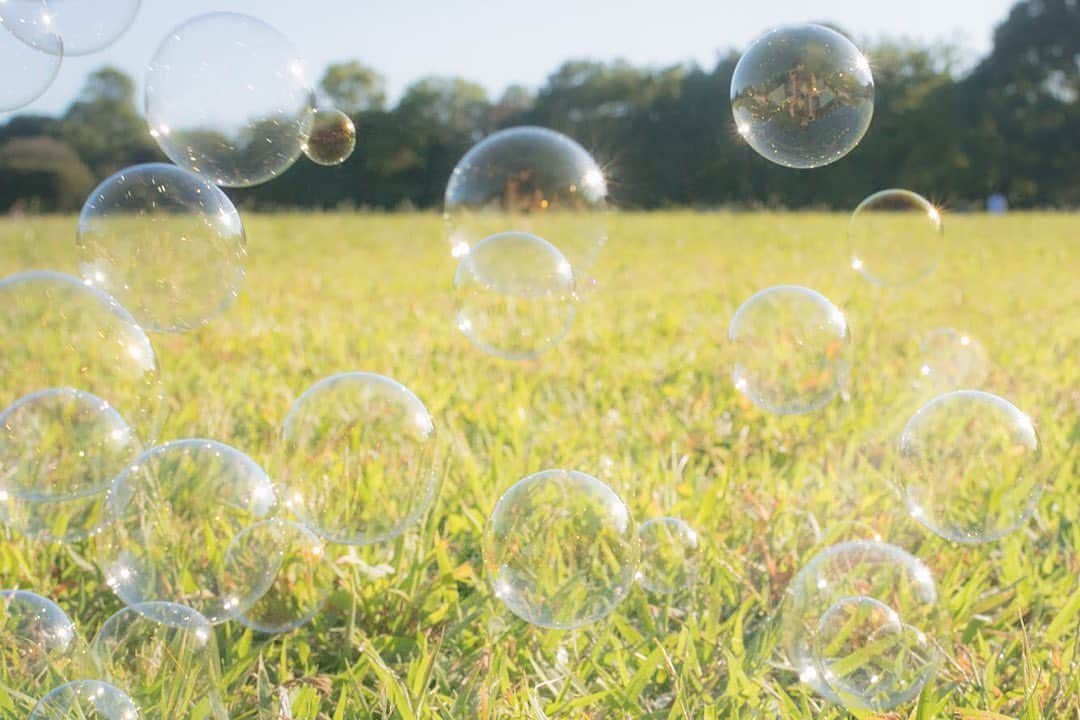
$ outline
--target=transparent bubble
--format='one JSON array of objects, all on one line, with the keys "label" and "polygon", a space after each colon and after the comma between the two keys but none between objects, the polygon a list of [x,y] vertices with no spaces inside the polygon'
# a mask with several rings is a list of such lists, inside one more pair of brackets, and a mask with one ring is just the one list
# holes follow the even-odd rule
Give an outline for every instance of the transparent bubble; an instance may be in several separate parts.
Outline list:
[{"label": "transparent bubble", "polygon": [[813,651],[821,675],[847,708],[883,712],[913,699],[931,678],[937,667],[937,652],[925,633],[904,623],[896,611],[881,601],[868,597],[859,596],[840,599],[823,614],[818,623]]},{"label": "transparent bubble", "polygon": [[924,198],[907,190],[890,189],[879,192],[865,199],[855,210],[849,224],[848,232],[852,258],[852,268],[872,284],[887,287],[897,287],[910,285],[933,273],[942,259],[944,228],[940,211]]},{"label": "transparent bubble", "polygon": [[980,543],[994,541],[1017,529],[1029,519],[1042,492],[1045,478],[1041,472],[1039,439],[1030,418],[1008,401],[989,393],[965,390],[948,393],[931,400],[908,421],[900,437],[898,479],[902,485],[911,515],[931,531],[947,539],[963,543]]},{"label": "transparent bubble", "polygon": [[[842,704],[846,701],[824,680],[813,650],[821,642],[833,642],[833,637],[819,642],[817,635],[823,617],[841,600],[858,597],[879,601],[893,611],[901,622],[930,637],[940,631],[942,616],[938,607],[936,586],[930,570],[918,559],[896,546],[876,541],[851,541],[829,547],[812,557],[792,580],[787,590],[781,614],[781,646],[790,664],[804,682],[829,701]],[[913,698],[921,686],[912,685],[909,689]],[[928,663],[936,663],[935,654],[927,658]],[[897,704],[906,698],[898,695]]]},{"label": "transparent bubble", "polygon": [[[113,44],[132,24],[140,6],[140,0],[110,0],[106,2],[95,2],[91,0],[47,0],[46,4],[39,0],[3,0],[0,4],[0,18],[9,13],[24,17],[29,13],[39,13],[41,6],[45,6],[48,19],[47,28],[62,39],[63,54],[70,56],[82,56],[97,52]],[[56,43],[42,39],[41,33],[24,25],[15,25],[11,30],[19,39],[40,51],[56,54],[58,49]]]},{"label": "transparent bubble", "polygon": [[245,276],[246,238],[242,221],[231,201],[220,189],[188,171],[169,164],[148,164],[125,168],[100,184],[90,195],[81,211],[77,238],[81,274],[87,284],[102,289],[117,298],[145,328],[162,332],[176,332],[198,327],[230,308],[239,294]]},{"label": "transparent bubble", "polygon": [[356,146],[356,129],[352,119],[345,113],[336,109],[315,111],[311,131],[303,147],[304,154],[314,163],[324,166],[333,166],[342,164],[352,156]]},{"label": "transparent bubble", "polygon": [[165,407],[155,352],[146,334],[131,315],[111,297],[72,276],[53,272],[35,271],[11,275],[0,282],[0,406],[6,406],[21,397],[49,388],[70,388],[89,393],[109,403],[146,443],[154,442],[164,417]]},{"label": "transparent bubble", "polygon": [[685,522],[676,518],[664,517],[651,520],[641,525],[638,532],[641,550],[641,558],[636,580],[647,590],[655,593],[670,594],[686,588],[694,582],[700,570],[700,553],[697,533]]},{"label": "transparent bubble", "polygon": [[276,29],[255,18],[241,14],[218,12],[195,17],[174,30],[164,39],[151,62],[147,76],[146,111],[150,132],[167,156],[178,165],[225,187],[247,187],[261,184],[285,172],[299,158],[311,127],[314,98],[303,62],[290,41]]},{"label": "transparent bubble", "polygon": [[251,608],[236,619],[245,626],[262,633],[282,633],[291,631],[309,622],[322,608],[334,583],[334,573],[322,539],[303,526],[287,521],[274,519],[258,523],[239,534],[233,541],[228,551],[228,563],[257,569],[265,565],[264,555],[270,554],[280,558],[278,570],[270,587]]},{"label": "transparent bubble", "polygon": [[190,608],[172,603],[153,602],[122,609],[107,620],[93,641],[92,648],[100,662],[106,678],[131,696],[141,710],[140,717],[149,720],[182,719],[229,720],[222,699],[222,680],[218,649],[212,626],[206,618]]},{"label": "transparent bubble", "polygon": [[545,128],[524,126],[506,129],[493,134],[472,148],[459,162],[453,171],[446,189],[444,210],[453,256],[461,259],[477,243],[495,234],[507,232],[529,233],[547,239],[565,254],[577,274],[584,275],[593,264],[606,241],[607,181],[603,171],[587,151],[569,137]]},{"label": "transparent bubble", "polygon": [[81,680],[58,687],[42,699],[29,715],[29,720],[139,720],[140,716],[138,708],[130,697],[114,686],[99,681]]},{"label": "transparent bubble", "polygon": [[112,479],[140,453],[141,447],[132,429],[108,403],[88,393],[68,388],[36,392],[19,400],[0,414],[0,522],[25,535],[42,540],[68,542],[84,539],[98,532],[109,520],[104,500]]},{"label": "transparent bubble", "polygon": [[768,32],[753,42],[740,59],[734,71],[731,88],[731,102],[737,131],[752,148],[768,160],[786,167],[804,169],[822,167],[843,158],[857,146],[869,128],[874,110],[874,82],[868,61],[853,43],[834,30],[815,24],[782,26]]},{"label": "transparent bubble", "polygon": [[969,334],[950,328],[939,328],[929,333],[921,344],[917,383],[919,387],[938,394],[956,390],[977,388],[989,375],[990,363],[987,353],[982,344]]},{"label": "transparent bubble", "polygon": [[0,0],[0,67],[4,67],[4,81],[0,85],[0,112],[13,111],[28,105],[41,96],[51,86],[59,71],[64,53],[64,45],[60,37],[47,22],[49,15],[43,0]]},{"label": "transparent bubble", "polygon": [[52,687],[67,680],[78,649],[76,628],[66,613],[52,601],[30,592],[14,590],[0,591],[0,697],[6,695],[24,715],[44,693]]},{"label": "transparent bubble", "polygon": [[151,601],[175,602],[192,607],[216,625],[248,610],[272,583],[281,557],[268,551],[259,565],[234,564],[225,552],[235,537],[248,526],[268,517],[275,504],[275,489],[264,471],[250,457],[228,446],[209,440],[178,440],[148,450],[114,480],[108,495],[108,508],[116,522],[98,538],[98,559],[108,585],[128,606]]},{"label": "transparent bubble", "polygon": [[360,372],[335,375],[316,383],[293,404],[284,424],[286,463],[286,503],[305,526],[331,542],[353,545],[374,544],[395,537],[417,522],[433,501],[436,479],[436,434],[433,419],[421,401],[404,386],[384,376]]},{"label": "transparent bubble", "polygon": [[736,357],[733,374],[734,386],[762,410],[782,415],[801,414],[816,411],[830,402],[847,383],[850,372],[850,335],[844,314],[824,296],[814,290],[797,286],[776,286],[758,292],[743,304],[734,315],[728,332]]},{"label": "transparent bubble", "polygon": [[581,627],[608,616],[629,593],[638,567],[639,543],[630,511],[617,494],[598,479],[578,471],[548,470],[523,478],[499,499],[486,526],[483,548],[485,565],[494,593],[514,614],[527,622],[547,628],[570,629]]},{"label": "transparent bubble", "polygon": [[569,262],[557,248],[543,239],[526,233],[508,232],[494,235],[476,244],[460,261],[454,280],[457,299],[457,327],[478,348],[491,355],[514,360],[535,359],[562,340],[572,327],[576,312],[575,279]]}]

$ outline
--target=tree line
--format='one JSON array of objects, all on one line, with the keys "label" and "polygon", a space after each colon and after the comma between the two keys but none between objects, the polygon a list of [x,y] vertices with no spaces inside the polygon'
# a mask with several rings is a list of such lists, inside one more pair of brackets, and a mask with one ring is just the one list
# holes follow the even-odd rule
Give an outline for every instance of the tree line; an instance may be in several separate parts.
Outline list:
[{"label": "tree line", "polygon": [[[701,207],[851,207],[872,190],[905,186],[952,208],[979,207],[991,193],[1004,193],[1014,207],[1070,207],[1080,205],[1080,6],[1076,0],[1022,0],[996,29],[992,51],[969,71],[958,73],[956,51],[948,45],[885,41],[864,45],[873,67],[876,86],[875,118],[868,135],[848,157],[824,169],[792,172],[758,157],[735,133],[728,92],[738,53],[723,54],[711,69],[682,64],[663,68],[640,68],[625,62],[566,61],[537,92],[515,85],[493,100],[481,86],[459,77],[428,77],[411,84],[393,107],[388,104],[384,77],[356,61],[329,66],[320,81],[320,93],[354,119],[358,133],[358,151],[342,167],[321,168],[303,158],[283,177],[257,188],[228,191],[241,206],[264,209],[439,208],[451,169],[472,144],[499,128],[528,123],[563,131],[591,150],[607,171],[615,204],[630,208]],[[77,211],[96,182],[130,164],[165,160],[137,111],[133,81],[116,69],[104,68],[91,75],[80,95],[62,116],[20,115],[0,126],[0,211]]]}]

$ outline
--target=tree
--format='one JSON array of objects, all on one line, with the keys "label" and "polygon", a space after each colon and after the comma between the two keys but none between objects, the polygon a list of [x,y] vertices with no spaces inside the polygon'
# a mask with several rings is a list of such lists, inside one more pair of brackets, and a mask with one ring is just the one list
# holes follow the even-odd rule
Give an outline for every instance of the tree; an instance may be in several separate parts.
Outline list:
[{"label": "tree", "polygon": [[49,211],[74,211],[81,208],[87,195],[93,188],[94,182],[90,172],[70,146],[54,138],[39,136],[15,138],[0,146],[0,210],[5,211],[20,207],[28,207]]},{"label": "tree", "polygon": [[334,104],[340,110],[350,115],[355,115],[363,112],[380,111],[386,107],[386,85],[385,78],[375,70],[357,61],[331,64],[325,72],[320,83],[321,90]]}]

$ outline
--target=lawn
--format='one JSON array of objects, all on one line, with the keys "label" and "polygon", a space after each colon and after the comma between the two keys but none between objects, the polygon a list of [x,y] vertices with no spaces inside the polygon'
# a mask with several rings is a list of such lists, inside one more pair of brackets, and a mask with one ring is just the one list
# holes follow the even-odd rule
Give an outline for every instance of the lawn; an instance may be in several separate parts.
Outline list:
[{"label": "lawn", "polygon": [[[484,356],[459,334],[452,323],[454,265],[436,215],[299,215],[246,217],[250,266],[238,305],[203,330],[154,338],[171,411],[161,438],[206,437],[233,444],[274,472],[279,429],[292,400],[321,377],[353,369],[397,378],[425,402],[451,452],[435,504],[419,526],[388,545],[333,552],[337,585],[324,612],[302,629],[280,637],[257,636],[232,623],[217,627],[227,700],[233,720],[272,718],[287,703],[294,719],[425,718],[564,718],[840,718],[848,713],[823,703],[780,666],[775,619],[788,582],[807,559],[830,542],[878,535],[920,557],[934,573],[946,622],[938,639],[946,661],[919,700],[899,708],[895,718],[1080,718],[1080,419],[1080,216],[1060,214],[946,215],[946,258],[938,272],[907,290],[886,291],[869,286],[849,269],[842,214],[662,214],[613,216],[594,282],[567,340],[537,361],[514,363]],[[984,343],[994,367],[985,385],[1031,414],[1040,432],[1048,483],[1034,519],[994,545],[960,546],[938,539],[902,513],[895,491],[858,464],[861,445],[886,432],[906,410],[896,392],[912,371],[914,342],[936,327],[959,327]],[[516,619],[491,595],[479,555],[484,523],[501,492],[530,472],[552,467],[574,468],[596,475],[622,495],[638,522],[668,514],[696,527],[703,544],[703,571],[692,589],[668,597],[636,589],[611,617],[576,633],[539,630]],[[783,282],[815,287],[847,312],[852,331],[855,362],[851,387],[813,416],[785,418],[762,414],[732,388],[726,332],[734,310],[756,290]],[[87,545],[45,546],[0,533],[0,587],[29,589],[56,599],[89,637],[121,604],[104,586]],[[75,272],[74,218],[0,220],[0,275],[36,267]]]}]

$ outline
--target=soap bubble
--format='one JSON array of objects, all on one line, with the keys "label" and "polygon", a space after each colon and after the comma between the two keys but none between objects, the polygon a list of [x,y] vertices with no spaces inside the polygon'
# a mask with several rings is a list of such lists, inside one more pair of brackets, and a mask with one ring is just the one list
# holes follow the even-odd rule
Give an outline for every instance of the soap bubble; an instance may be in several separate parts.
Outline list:
[{"label": "soap bubble", "polygon": [[289,40],[276,29],[251,16],[217,11],[191,19],[167,35],[151,61],[147,77],[146,112],[151,134],[171,161],[225,187],[247,187],[261,184],[285,172],[298,158],[311,127],[314,93],[305,75],[304,63]]},{"label": "soap bubble", "polygon": [[177,602],[197,610],[215,625],[244,613],[266,591],[279,567],[280,557],[268,551],[259,565],[232,564],[224,551],[243,529],[269,516],[275,502],[275,489],[266,474],[251,458],[226,445],[208,440],[178,440],[147,450],[114,480],[108,495],[108,510],[117,521],[99,537],[98,558],[108,585],[128,606],[155,600]]},{"label": "soap bubble", "polygon": [[638,532],[641,549],[641,558],[636,580],[647,590],[654,593],[671,594],[688,587],[694,582],[700,569],[700,559],[697,533],[685,522],[676,518],[665,517],[651,520],[641,525]]},{"label": "soap bubble", "polygon": [[865,199],[854,211],[848,231],[852,257],[851,266],[864,278],[875,285],[893,287],[910,285],[934,272],[942,258],[944,229],[940,211],[923,197],[906,190],[891,189],[876,193]]},{"label": "soap bubble", "polygon": [[543,239],[526,233],[508,232],[494,235],[476,244],[460,261],[454,281],[457,298],[457,326],[478,348],[489,354],[513,360],[535,359],[562,340],[572,327],[576,312],[575,279],[569,262],[557,248]]},{"label": "soap bubble", "polygon": [[147,444],[155,439],[164,417],[165,408],[155,352],[145,332],[125,309],[108,295],[86,285],[76,277],[54,272],[34,271],[9,276],[0,282],[0,408],[22,397],[50,388],[70,388],[89,393],[109,403]]},{"label": "soap bubble", "polygon": [[608,616],[628,594],[635,577],[639,556],[639,543],[629,509],[614,491],[596,478],[578,471],[548,470],[528,476],[513,486],[498,500],[485,529],[483,550],[485,566],[495,594],[515,615],[532,624],[552,629],[575,629]]},{"label": "soap bubble", "polygon": [[331,542],[352,545],[367,545],[392,539],[417,522],[433,501],[436,481],[436,434],[433,419],[421,401],[403,385],[380,375],[356,372],[330,376],[311,387],[292,405],[284,425],[287,476],[285,502],[305,526]]},{"label": "soap bubble", "polygon": [[[106,2],[95,2],[91,0],[47,0],[46,4],[38,0],[0,0],[0,19],[9,14],[24,17],[30,12],[37,14],[44,4],[48,18],[47,25],[50,35],[54,34],[62,39],[62,54],[69,56],[82,56],[97,52],[114,43],[132,24],[142,0],[110,0]],[[40,51],[59,55],[58,44],[42,37],[42,33],[24,24],[17,24],[10,28],[19,39]]]},{"label": "soap bubble", "polygon": [[213,720],[229,720],[222,699],[222,680],[218,649],[212,626],[207,619],[189,607],[165,602],[150,602],[122,609],[106,621],[93,641],[92,646],[107,679],[130,695],[146,720],[174,718]]},{"label": "soap bubble", "polygon": [[20,399],[0,414],[0,522],[25,535],[41,540],[68,542],[84,539],[98,532],[110,520],[105,508],[106,493],[114,477],[140,453],[141,447],[131,428],[108,403],[88,393],[68,388],[39,391]]},{"label": "soap bubble", "polygon": [[917,383],[919,387],[928,389],[938,394],[956,390],[977,388],[989,375],[989,361],[987,353],[981,343],[969,334],[950,328],[940,328],[928,333],[921,346]]},{"label": "soap bubble", "polygon": [[24,715],[50,687],[67,680],[79,649],[75,626],[66,613],[52,601],[30,592],[15,590],[0,591],[0,697],[7,695]]},{"label": "soap bubble", "polygon": [[900,437],[898,479],[902,486],[911,515],[931,531],[947,539],[962,543],[982,543],[997,540],[1020,527],[1029,519],[1042,492],[1044,478],[1039,465],[1040,449],[1038,436],[1030,418],[1006,400],[985,392],[965,390],[945,394],[930,401],[909,420]]},{"label": "soap bubble", "polygon": [[51,86],[59,71],[64,53],[64,44],[60,37],[49,25],[47,8],[42,0],[0,0],[0,67],[4,67],[4,81],[0,85],[0,112],[13,111],[28,105],[38,98]]},{"label": "soap bubble", "polygon": [[80,680],[63,685],[52,691],[37,704],[29,716],[29,720],[139,720],[140,714],[134,702],[118,688],[103,682],[88,680]]},{"label": "soap bubble", "polygon": [[735,387],[762,410],[783,415],[811,413],[827,405],[847,383],[850,371],[849,347],[850,335],[844,314],[824,296],[811,289],[795,286],[776,286],[758,292],[743,304],[734,315],[729,330],[736,357],[733,375]]},{"label": "soap bubble", "polygon": [[607,180],[601,168],[587,151],[569,137],[545,128],[524,126],[511,128],[494,133],[469,150],[454,169],[446,188],[444,211],[453,257],[462,258],[477,243],[497,233],[511,232],[528,233],[544,238],[564,252],[576,274],[583,274],[592,265],[606,241]]},{"label": "soap bubble", "polygon": [[755,151],[770,161],[786,167],[804,169],[822,167],[843,158],[857,146],[869,128],[874,111],[874,82],[868,61],[853,43],[834,30],[815,24],[781,26],[768,32],[753,42],[740,59],[734,71],[731,87],[731,102],[737,131]]},{"label": "soap bubble", "polygon": [[279,568],[269,589],[244,613],[237,618],[242,625],[263,633],[282,633],[291,631],[309,622],[322,608],[334,583],[333,568],[327,557],[323,540],[303,526],[289,521],[271,519],[254,525],[242,532],[234,539],[227,552],[230,564],[256,570],[265,565],[265,554],[280,557]]},{"label": "soap bubble", "polygon": [[[829,547],[812,557],[790,582],[781,612],[780,637],[781,647],[800,679],[828,701],[843,704],[845,700],[824,680],[813,650],[832,638],[820,642],[817,636],[823,617],[842,599],[859,597],[870,598],[883,604],[896,614],[900,622],[930,637],[940,630],[942,620],[934,580],[928,568],[918,559],[896,546],[876,541],[851,541]],[[897,695],[897,704],[917,694],[932,671],[921,671],[913,675],[905,693]],[[931,665],[937,662],[937,654],[933,653],[925,661]],[[834,676],[841,668],[832,668]]]},{"label": "soap bubble", "polygon": [[77,238],[80,260],[80,271],[86,283],[110,293],[124,305],[145,328],[162,332],[176,332],[198,327],[232,306],[240,291],[245,276],[246,238],[241,218],[229,198],[222,191],[196,175],[172,165],[155,163],[125,168],[100,184],[90,195],[81,211]]},{"label": "soap bubble", "polygon": [[924,632],[905,624],[895,610],[879,600],[867,596],[841,598],[823,614],[818,623],[813,651],[821,675],[846,708],[878,712],[888,711],[915,698],[936,671],[937,652]]},{"label": "soap bubble", "polygon": [[356,146],[356,130],[352,119],[345,113],[336,109],[325,109],[314,112],[311,132],[303,146],[303,152],[314,163],[324,166],[333,166],[342,164],[352,156]]}]

